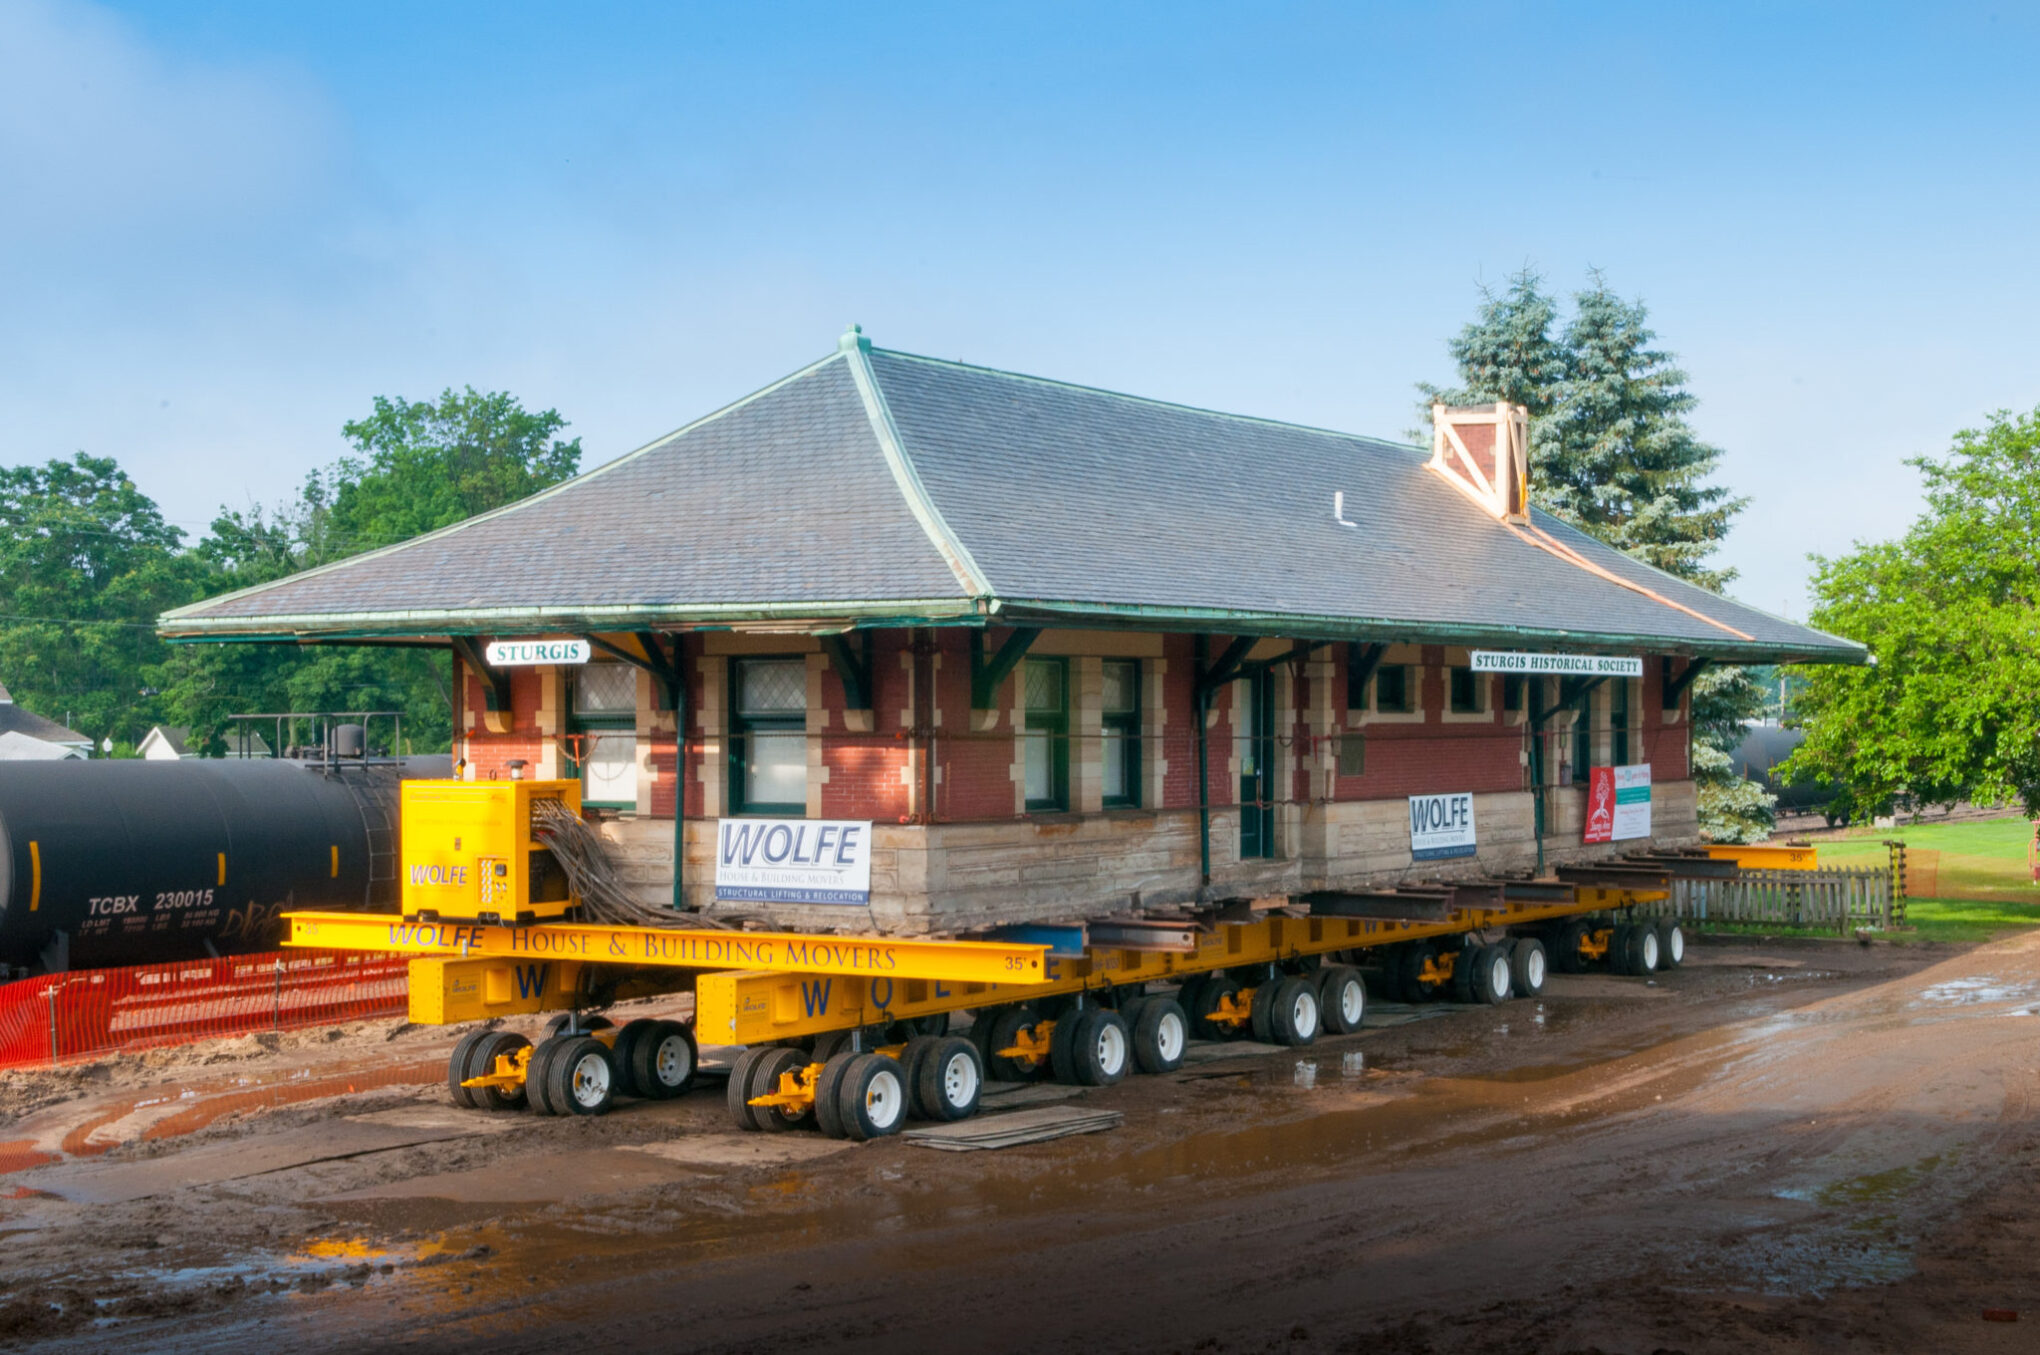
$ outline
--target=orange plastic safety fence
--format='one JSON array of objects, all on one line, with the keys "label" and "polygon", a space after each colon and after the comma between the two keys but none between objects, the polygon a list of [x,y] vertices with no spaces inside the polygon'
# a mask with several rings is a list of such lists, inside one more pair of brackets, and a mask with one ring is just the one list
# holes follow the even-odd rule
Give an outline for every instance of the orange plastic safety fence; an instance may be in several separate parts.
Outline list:
[{"label": "orange plastic safety fence", "polygon": [[80,971],[0,983],[0,1068],[59,1063],[117,1050],[134,1050],[215,1037],[401,1015],[407,1008],[407,970],[404,958],[376,954],[270,952],[216,959]]}]

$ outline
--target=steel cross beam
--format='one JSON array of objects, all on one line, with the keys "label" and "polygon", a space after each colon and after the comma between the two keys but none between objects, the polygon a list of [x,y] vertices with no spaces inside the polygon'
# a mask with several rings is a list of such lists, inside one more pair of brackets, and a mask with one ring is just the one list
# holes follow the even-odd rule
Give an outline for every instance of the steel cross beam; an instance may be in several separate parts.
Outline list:
[{"label": "steel cross beam", "polygon": [[1046,946],[1009,943],[829,936],[812,934],[566,924],[544,924],[522,927],[478,923],[409,921],[391,915],[297,912],[285,915],[290,928],[287,947],[345,949],[420,956],[578,962],[685,969],[744,969],[958,982],[1037,983],[1044,981]]}]

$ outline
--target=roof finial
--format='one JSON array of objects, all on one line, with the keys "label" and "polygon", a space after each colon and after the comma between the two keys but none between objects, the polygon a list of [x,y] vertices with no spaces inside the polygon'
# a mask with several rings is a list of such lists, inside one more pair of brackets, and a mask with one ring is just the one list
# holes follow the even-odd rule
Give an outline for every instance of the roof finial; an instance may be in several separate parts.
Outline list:
[{"label": "roof finial", "polygon": [[851,323],[839,340],[839,350],[846,352],[858,350],[868,353],[871,348],[871,341],[862,333],[861,324]]}]

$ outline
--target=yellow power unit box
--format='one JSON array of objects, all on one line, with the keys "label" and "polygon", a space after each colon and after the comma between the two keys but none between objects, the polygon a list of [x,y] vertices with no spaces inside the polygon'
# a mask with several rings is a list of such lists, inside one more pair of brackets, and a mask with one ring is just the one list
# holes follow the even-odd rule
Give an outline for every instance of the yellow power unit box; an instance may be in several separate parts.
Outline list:
[{"label": "yellow power unit box", "polygon": [[565,874],[554,855],[535,835],[533,803],[550,800],[579,815],[581,784],[575,780],[466,782],[449,780],[412,780],[401,782],[402,859],[400,868],[402,912],[407,919],[470,921],[514,925],[559,918],[575,906]]}]

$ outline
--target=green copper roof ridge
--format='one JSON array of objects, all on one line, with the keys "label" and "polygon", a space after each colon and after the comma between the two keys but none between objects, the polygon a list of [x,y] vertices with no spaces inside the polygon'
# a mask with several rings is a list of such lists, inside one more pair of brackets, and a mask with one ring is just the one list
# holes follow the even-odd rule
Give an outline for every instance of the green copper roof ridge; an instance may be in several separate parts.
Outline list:
[{"label": "green copper roof ridge", "polygon": [[165,621],[361,563],[455,533],[531,505],[632,462],[691,431],[723,417],[791,383],[809,375],[844,355],[832,353],[654,440],[527,497],[422,534],[269,581],[219,595],[164,612],[158,616],[158,628]]},{"label": "green copper roof ridge", "polygon": [[1102,396],[1144,405],[1219,418],[1232,421],[1364,443],[1390,450],[1415,452],[1428,458],[1430,451],[1417,445],[1380,437],[1260,416],[1244,414],[1144,396],[1079,383],[943,358],[873,347],[869,351],[909,361],[981,373],[994,376]]},{"label": "green copper roof ridge", "polygon": [[843,335],[838,351],[846,357],[884,459],[910,511],[966,593],[971,598],[995,598],[994,587],[965,544],[947,522],[920,477],[888,405],[876,373],[870,362],[871,344],[855,324]]}]

